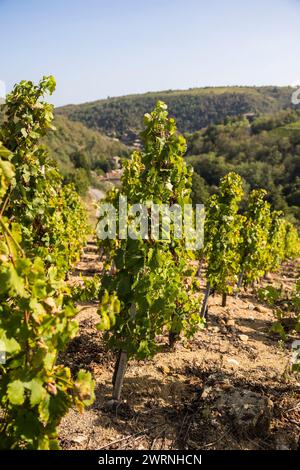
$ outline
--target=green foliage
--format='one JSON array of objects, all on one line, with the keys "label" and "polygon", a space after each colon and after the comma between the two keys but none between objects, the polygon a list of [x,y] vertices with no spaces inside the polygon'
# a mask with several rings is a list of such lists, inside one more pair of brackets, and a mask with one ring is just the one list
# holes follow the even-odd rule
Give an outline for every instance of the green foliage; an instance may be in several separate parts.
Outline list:
[{"label": "green foliage", "polygon": [[87,171],[89,171],[90,167],[86,154],[78,151],[73,152],[70,157],[72,162],[73,163],[75,168],[81,168]]},{"label": "green foliage", "polygon": [[49,207],[52,211],[52,215],[47,222],[47,233],[44,234],[42,242],[36,251],[50,265],[55,265],[63,276],[80,259],[87,236],[90,229],[87,223],[87,214],[77,193],[72,185],[61,186],[55,197],[49,200]]},{"label": "green foliage", "polygon": [[10,157],[10,152],[6,149],[3,146],[1,142],[0,143],[0,199],[2,199],[7,191],[9,185],[14,176],[14,171],[13,166],[10,161],[8,161],[9,155]]},{"label": "green foliage", "polygon": [[298,234],[296,227],[292,224],[288,222],[285,222],[285,229],[284,250],[285,258],[296,258],[300,253],[300,242]]},{"label": "green foliage", "polygon": [[52,93],[55,88],[55,81],[53,77],[44,77],[37,86],[29,81],[23,81],[15,87],[11,93],[7,96],[5,108],[5,120],[0,131],[3,143],[11,152],[10,162],[15,168],[15,177],[4,205],[4,214],[8,217],[17,220],[21,228],[21,244],[28,254],[41,256],[50,265],[57,265],[62,276],[80,256],[80,248],[85,241],[87,230],[86,216],[79,198],[71,186],[63,187],[61,177],[53,161],[49,158],[47,150],[40,143],[40,139],[46,135],[49,130],[53,129],[53,106],[41,100],[46,93]]},{"label": "green foliage", "polygon": [[278,211],[271,211],[271,221],[269,230],[268,235],[268,257],[266,263],[265,270],[273,272],[277,270],[280,266],[285,257],[285,221],[282,216],[283,216],[282,212]]},{"label": "green foliage", "polygon": [[119,137],[124,141],[132,143],[142,129],[142,117],[148,110],[153,108],[158,100],[166,102],[172,115],[176,118],[178,126],[181,132],[194,132],[212,123],[222,122],[228,116],[234,116],[252,112],[274,112],[280,109],[290,106],[290,98],[293,88],[285,87],[207,87],[185,90],[172,90],[113,98],[77,105],[70,105],[57,109],[57,113],[84,124],[88,127]]},{"label": "green foliage", "polygon": [[273,286],[266,286],[268,287],[260,288],[258,291],[258,298],[266,303],[271,306],[274,306],[282,296],[282,292],[281,289],[276,288]]},{"label": "green foliage", "polygon": [[[71,406],[75,405],[80,409],[93,401],[93,389],[90,374],[80,371],[75,382],[73,380],[69,369],[61,365],[56,365],[57,355],[77,332],[77,323],[72,320],[76,312],[69,299],[69,292],[64,282],[60,280],[55,267],[46,270],[42,259],[38,257],[28,259],[21,248],[21,227],[15,222],[10,225],[7,219],[0,215],[0,341],[2,353],[6,354],[5,363],[0,365],[0,448],[5,449],[58,449],[57,433],[56,429],[61,419]],[[1,178],[1,203],[13,177],[13,167],[10,165],[10,175],[3,186]]]},{"label": "green foliage", "polygon": [[287,340],[287,336],[283,326],[280,320],[274,323],[271,328],[271,333],[279,335],[282,341],[286,341]]},{"label": "green foliage", "polygon": [[116,294],[114,293],[110,295],[106,290],[101,299],[101,305],[98,310],[98,312],[101,318],[97,326],[97,330],[104,331],[112,329],[116,324],[117,320],[117,316],[120,312],[120,302]]},{"label": "green foliage", "polygon": [[219,194],[212,195],[209,200],[206,212],[205,233],[205,244],[204,253],[208,264],[206,273],[207,279],[211,287],[221,293],[231,293],[236,282],[240,267],[239,246],[242,221],[238,214],[239,203],[242,198],[243,194],[242,180],[240,176],[234,173],[230,173],[221,179]]},{"label": "green foliage", "polygon": [[73,301],[89,302],[98,300],[100,295],[101,281],[100,277],[96,275],[90,278],[82,278],[80,284],[76,284],[72,289],[72,297]]},{"label": "green foliage", "polygon": [[[268,286],[258,290],[258,298],[262,300],[272,307],[276,319],[271,328],[271,332],[280,336],[280,338],[284,341],[291,339],[290,333],[294,339],[295,335],[299,336],[300,332],[300,291],[299,278],[295,290],[292,295],[288,292],[284,292],[282,288],[277,288],[273,286]],[[299,351],[299,346],[297,351],[293,352],[294,359],[293,360],[292,370],[300,372]]]},{"label": "green foliage", "polygon": [[[245,195],[246,200],[249,190],[263,188],[268,191],[268,200],[276,210],[282,210],[291,222],[295,223],[296,219],[300,220],[299,200],[300,188],[300,137],[299,126],[295,126],[299,120],[299,112],[289,110],[269,115],[259,116],[252,122],[244,118],[227,119],[223,124],[210,126],[191,135],[188,139],[188,159],[198,174],[203,178],[211,191],[215,191],[219,179],[229,172],[234,171],[244,178],[247,184]],[[242,202],[243,207],[247,201]]]},{"label": "green foliage", "polygon": [[72,187],[62,187],[59,174],[48,158],[46,150],[39,145],[39,140],[52,126],[52,107],[40,100],[46,91],[53,92],[56,83],[52,77],[45,77],[37,86],[24,81],[17,85],[7,99],[6,112],[6,121],[1,130],[1,134],[9,150],[0,145],[0,350],[6,359],[0,365],[0,449],[58,449],[57,428],[62,418],[74,404],[79,410],[93,402],[93,385],[90,373],[81,370],[73,380],[69,368],[57,364],[58,354],[76,334],[78,325],[73,319],[76,311],[70,299],[70,291],[63,279],[72,263],[77,260],[86,235],[85,214],[78,197]]},{"label": "green foliage", "polygon": [[89,173],[88,177],[90,184],[94,184],[93,171],[100,167],[106,172],[114,168],[113,156],[126,157],[129,153],[128,147],[119,141],[111,138],[95,130],[90,129],[81,123],[72,121],[65,116],[59,115],[55,115],[54,120],[56,131],[48,133],[43,139],[43,142],[49,151],[49,155],[56,160],[59,168],[65,178],[67,178],[72,175],[75,169],[86,169]]},{"label": "green foliage", "polygon": [[243,278],[244,284],[248,284],[259,279],[264,275],[266,268],[269,247],[268,242],[269,237],[268,237],[271,220],[270,204],[265,200],[267,193],[265,190],[259,189],[261,190],[253,190],[250,194],[246,211],[244,215],[241,231],[240,253],[241,257],[241,270],[243,274]]},{"label": "green foliage", "polygon": [[260,116],[255,118],[251,126],[252,129],[255,134],[258,134],[263,131],[268,131],[276,129],[289,124],[293,123],[298,116],[296,112],[291,110],[285,110],[280,112],[273,114],[269,116]]},{"label": "green foliage", "polygon": [[[140,358],[151,357],[158,350],[157,337],[164,330],[169,331],[171,343],[182,333],[191,336],[201,324],[199,316],[199,300],[193,289],[187,290],[188,279],[191,274],[188,265],[189,254],[186,249],[184,241],[171,236],[170,239],[158,240],[151,235],[145,240],[139,234],[136,239],[130,238],[114,240],[104,240],[101,245],[106,255],[108,272],[103,279],[103,289],[107,290],[102,301],[106,305],[110,296],[116,294],[120,302],[120,312],[113,315],[113,322],[108,313],[101,313],[100,329],[107,330],[106,336],[111,347],[127,352],[129,356]],[[105,202],[111,202],[117,207],[120,195],[127,197],[129,207],[128,212],[130,221],[130,209],[134,203],[147,203],[151,215],[152,203],[165,204],[169,207],[175,203],[181,206],[190,201],[191,183],[192,172],[186,165],[182,158],[186,148],[185,139],[177,133],[174,119],[168,118],[167,106],[159,101],[151,114],[146,114],[144,119],[145,129],[142,135],[144,147],[143,151],[133,153],[131,159],[124,163],[124,173],[122,179],[122,193],[115,190],[109,194]]]},{"label": "green foliage", "polygon": [[74,188],[79,195],[84,196],[86,195],[89,188],[91,184],[91,180],[89,172],[88,172],[83,168],[77,168],[75,169],[70,171],[65,178],[64,181],[66,184],[70,184],[74,185]]},{"label": "green foliage", "polygon": [[293,89],[288,87],[211,87],[178,91],[174,90],[115,98],[77,105],[66,106],[57,110],[58,118],[66,118],[83,123],[88,127],[122,139],[125,143],[133,143],[142,129],[142,117],[155,103],[159,99],[167,103],[171,113],[176,119],[181,132],[194,133],[188,136],[188,156],[196,171],[207,183],[210,193],[214,192],[220,179],[232,170],[241,175],[246,181],[249,189],[264,188],[269,192],[269,200],[276,210],[282,210],[293,224],[300,219],[300,181],[299,177],[300,165],[300,153],[299,112],[289,103]]},{"label": "green foliage", "polygon": [[206,204],[210,196],[209,187],[205,181],[198,173],[194,172],[192,176],[192,189],[191,196],[194,207],[197,204]]}]

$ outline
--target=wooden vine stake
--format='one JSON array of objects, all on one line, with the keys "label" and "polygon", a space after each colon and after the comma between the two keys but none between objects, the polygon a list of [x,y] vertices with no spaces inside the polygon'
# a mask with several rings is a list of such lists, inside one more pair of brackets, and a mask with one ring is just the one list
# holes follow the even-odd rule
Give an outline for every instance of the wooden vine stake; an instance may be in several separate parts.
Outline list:
[{"label": "wooden vine stake", "polygon": [[203,319],[206,315],[208,304],[208,300],[210,295],[211,287],[209,282],[208,281],[206,288],[204,299],[202,305],[202,306],[200,315]]},{"label": "wooden vine stake", "polygon": [[225,307],[227,302],[227,295],[228,294],[224,293],[222,295],[222,307]]},{"label": "wooden vine stake", "polygon": [[113,397],[112,395],[113,400],[118,401],[120,400],[123,385],[126,368],[128,358],[127,356],[127,352],[121,351],[120,350],[119,355],[116,364],[113,379]]},{"label": "wooden vine stake", "polygon": [[203,265],[204,257],[202,256],[199,262],[199,263],[196,275],[198,277],[200,277],[201,273],[201,270]]},{"label": "wooden vine stake", "polygon": [[237,288],[235,296],[237,298],[239,295],[240,290],[242,285],[244,274],[244,269],[242,269],[239,275],[237,286]]}]

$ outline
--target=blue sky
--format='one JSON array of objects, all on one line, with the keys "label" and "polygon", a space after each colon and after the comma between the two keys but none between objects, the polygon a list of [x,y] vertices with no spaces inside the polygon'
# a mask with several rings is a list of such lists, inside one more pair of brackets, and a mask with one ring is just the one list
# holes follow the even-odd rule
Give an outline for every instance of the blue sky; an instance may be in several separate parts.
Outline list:
[{"label": "blue sky", "polygon": [[111,96],[155,90],[186,88],[200,86],[234,85],[291,84],[300,82],[300,60],[297,47],[300,43],[300,0],[122,0],[53,0],[46,2],[35,0],[0,0],[0,39],[1,47],[0,80],[5,82],[8,90],[20,79],[38,80],[42,75],[53,74],[57,81],[57,90],[52,100],[57,105],[83,102]]}]

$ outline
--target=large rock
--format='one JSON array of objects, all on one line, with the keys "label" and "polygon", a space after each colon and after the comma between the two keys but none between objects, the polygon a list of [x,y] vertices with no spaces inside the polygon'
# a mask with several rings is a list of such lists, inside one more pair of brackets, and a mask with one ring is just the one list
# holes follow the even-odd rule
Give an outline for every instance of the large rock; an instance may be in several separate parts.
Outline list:
[{"label": "large rock", "polygon": [[240,436],[265,436],[269,432],[273,408],[273,403],[267,398],[257,393],[247,390],[241,389],[243,390],[230,390],[226,391],[219,396],[215,404],[217,408],[222,414],[227,416],[231,419],[235,433]]}]

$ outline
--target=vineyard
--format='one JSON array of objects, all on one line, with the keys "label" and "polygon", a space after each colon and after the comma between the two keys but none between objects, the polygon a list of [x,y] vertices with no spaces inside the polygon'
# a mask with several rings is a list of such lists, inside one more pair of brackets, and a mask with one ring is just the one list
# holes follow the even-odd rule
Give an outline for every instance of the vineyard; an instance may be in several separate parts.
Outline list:
[{"label": "vineyard", "polygon": [[[158,218],[159,234],[137,229],[129,236],[121,230],[121,219],[132,222],[136,205],[153,221],[158,219],[153,205],[175,206],[183,212],[191,200],[193,170],[184,159],[187,148],[185,138],[178,133],[175,120],[169,116],[167,106],[160,100],[144,118],[141,150],[134,150],[129,159],[122,159],[123,170],[120,188],[111,188],[97,206],[97,225],[92,227],[85,205],[72,184],[66,184],[43,143],[48,134],[55,133],[52,106],[45,101],[45,95],[55,92],[54,77],[45,77],[36,85],[28,81],[19,82],[7,97],[3,112],[5,117],[0,131],[0,449],[230,449],[296,449],[299,445],[299,383],[300,283],[299,272],[300,242],[296,227],[268,202],[266,189],[254,188],[247,197],[246,204],[240,204],[245,195],[244,181],[238,173],[230,172],[221,179],[216,193],[211,195],[205,207],[204,244],[195,250],[187,242],[187,235],[178,237],[174,218],[168,218],[169,235],[165,236],[165,221]],[[108,235],[112,221],[105,219],[104,209],[108,204],[114,209],[117,237],[99,237],[99,227],[106,227]],[[121,214],[119,202],[122,198],[127,200],[127,213]]]}]

